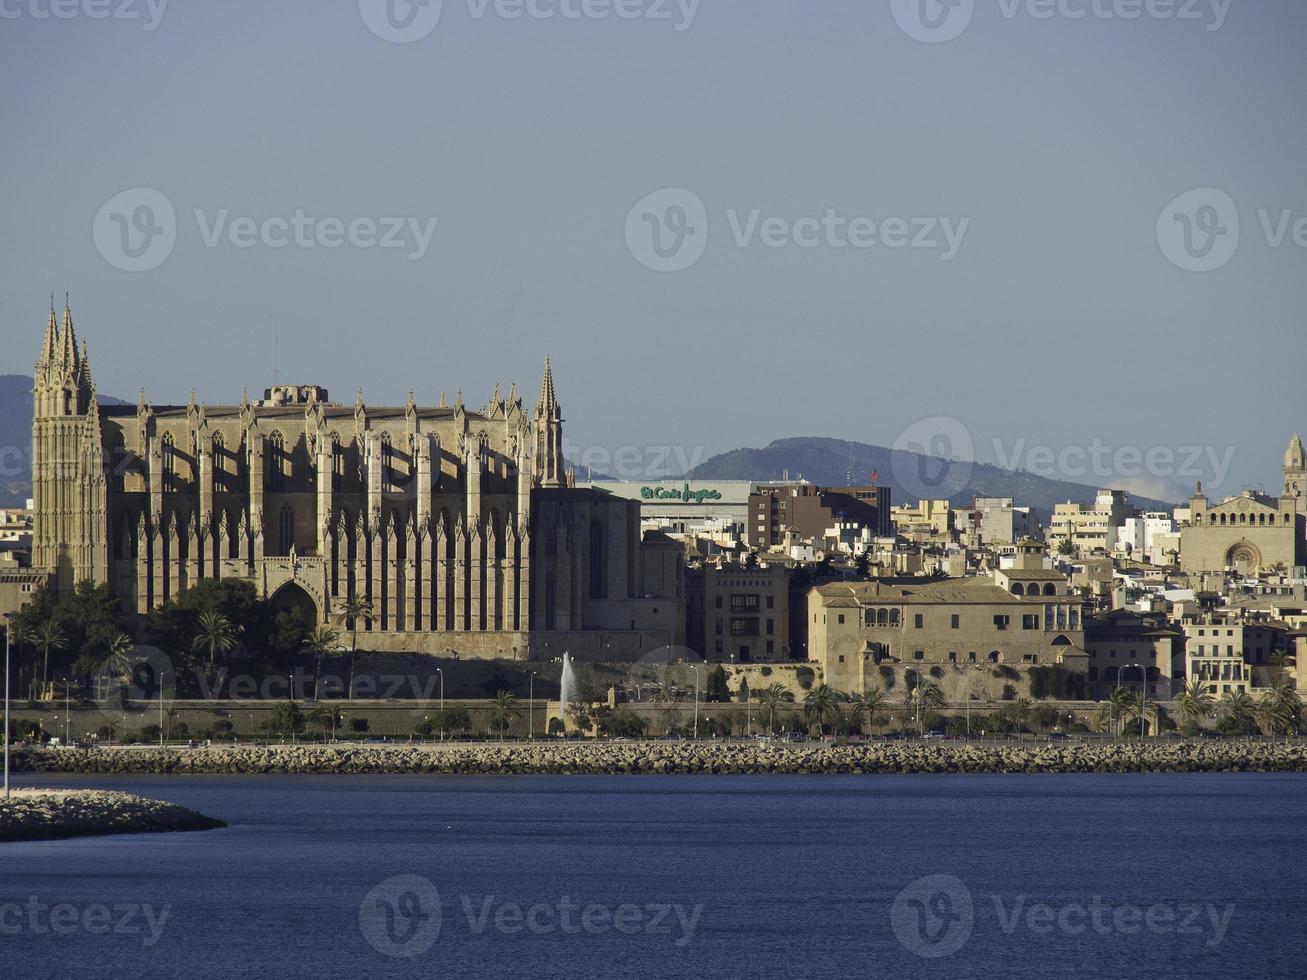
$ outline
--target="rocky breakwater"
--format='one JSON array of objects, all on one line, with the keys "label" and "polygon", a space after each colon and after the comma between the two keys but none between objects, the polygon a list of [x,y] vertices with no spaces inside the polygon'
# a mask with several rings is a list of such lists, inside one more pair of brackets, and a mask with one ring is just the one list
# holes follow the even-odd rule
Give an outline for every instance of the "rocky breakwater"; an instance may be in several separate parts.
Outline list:
[{"label": "rocky breakwater", "polygon": [[16,754],[17,768],[27,771],[102,774],[289,774],[312,773],[366,774],[409,773],[454,774],[735,774],[1016,773],[1257,772],[1307,772],[1307,741],[1220,740],[1166,741],[1135,742],[1030,742],[1024,743],[908,742],[874,742],[844,745],[760,742],[584,742],[484,743],[413,746],[241,746],[201,749],[137,748],[82,751],[32,751]]},{"label": "rocky breakwater", "polygon": [[113,834],[204,830],[225,827],[224,823],[177,805],[120,792],[89,790],[43,790],[23,789],[14,791],[9,800],[0,799],[0,841],[39,840]]}]

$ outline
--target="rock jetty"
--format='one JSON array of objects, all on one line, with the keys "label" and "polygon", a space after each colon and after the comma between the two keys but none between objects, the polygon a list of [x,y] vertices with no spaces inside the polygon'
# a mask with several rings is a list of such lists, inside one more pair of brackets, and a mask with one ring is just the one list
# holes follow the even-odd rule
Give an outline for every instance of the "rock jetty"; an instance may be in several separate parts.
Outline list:
[{"label": "rock jetty", "polygon": [[23,789],[14,791],[8,801],[0,800],[0,842],[40,840],[114,834],[203,830],[225,827],[225,822],[207,817],[178,805],[119,792],[91,790],[44,790]]},{"label": "rock jetty", "polygon": [[14,755],[19,771],[105,775],[150,774],[407,774],[769,774],[1012,773],[1261,772],[1307,772],[1307,741],[1201,740],[1185,741],[1101,742],[875,742],[840,745],[819,743],[614,741],[548,741],[503,743],[449,743],[434,745],[331,745],[237,746],[200,748],[103,748],[87,751],[27,751]]}]

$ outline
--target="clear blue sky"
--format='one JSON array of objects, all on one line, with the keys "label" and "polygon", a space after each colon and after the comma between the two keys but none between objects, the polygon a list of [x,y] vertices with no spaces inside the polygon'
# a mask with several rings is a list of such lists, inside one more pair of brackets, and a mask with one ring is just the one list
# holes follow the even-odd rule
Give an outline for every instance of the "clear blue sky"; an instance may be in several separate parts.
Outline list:
[{"label": "clear blue sky", "polygon": [[[1205,20],[1041,17],[1018,0],[977,0],[967,29],[947,43],[922,43],[901,30],[886,1],[703,0],[685,31],[673,20],[505,19],[476,0],[446,0],[437,27],[411,44],[388,43],[369,30],[357,1],[168,3],[153,31],[132,20],[40,17],[50,0],[4,0],[0,29],[0,79],[3,372],[31,371],[50,289],[69,289],[101,391],[131,398],[142,385],[154,401],[231,401],[271,383],[276,332],[281,380],[321,383],[346,402],[362,384],[370,402],[402,404],[411,385],[428,402],[461,385],[470,404],[483,404],[496,380],[537,392],[542,358],[551,353],[572,446],[678,446],[710,452],[808,433],[888,444],[926,415],[960,419],[984,462],[1029,446],[1233,447],[1234,458],[1220,492],[1259,482],[1275,492],[1287,436],[1307,426],[1303,377],[1307,247],[1268,243],[1256,211],[1306,217],[1307,6],[1296,2],[1234,0],[1216,31],[1209,0],[1197,4]],[[927,248],[735,245],[729,217],[820,217],[830,210],[843,217],[967,219],[965,237],[951,261]],[[203,239],[225,208],[228,218],[438,218],[429,249],[269,247]],[[641,197],[667,186],[693,189],[708,211],[707,251],[683,272],[652,272],[633,257],[623,236],[628,213]],[[1225,266],[1210,272],[1182,271],[1158,247],[1157,218],[1176,195],[1203,186],[1227,192],[1241,215],[1240,247]],[[107,200],[137,186],[159,190],[176,209],[176,243],[166,262],[137,273],[118,270],[98,251],[91,229]],[[1081,481],[1160,491],[1193,486],[1188,475],[1117,481],[1090,474]],[[1108,12],[1128,10],[1126,0],[1097,0]]]}]

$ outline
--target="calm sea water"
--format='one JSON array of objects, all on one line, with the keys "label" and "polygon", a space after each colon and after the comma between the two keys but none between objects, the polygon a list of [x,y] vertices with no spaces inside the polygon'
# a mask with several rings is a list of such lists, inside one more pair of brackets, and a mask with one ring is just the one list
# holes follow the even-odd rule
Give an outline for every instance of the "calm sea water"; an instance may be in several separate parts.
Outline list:
[{"label": "calm sea water", "polygon": [[1172,776],[636,777],[259,777],[23,779],[22,785],[77,785],[121,789],[175,801],[230,822],[223,831],[0,845],[0,975],[7,977],[743,977],[946,976],[1023,977],[1303,977],[1307,971],[1307,777],[1231,774]]}]

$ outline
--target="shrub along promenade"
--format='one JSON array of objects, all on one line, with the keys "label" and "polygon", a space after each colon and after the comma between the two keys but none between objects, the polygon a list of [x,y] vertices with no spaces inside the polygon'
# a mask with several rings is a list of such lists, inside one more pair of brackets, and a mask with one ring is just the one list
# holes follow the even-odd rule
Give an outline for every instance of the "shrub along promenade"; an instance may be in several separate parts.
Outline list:
[{"label": "shrub along promenade", "polygon": [[112,834],[204,830],[225,827],[224,823],[177,805],[120,792],[89,790],[15,789],[8,800],[0,799],[0,841],[38,840]]},{"label": "shrub along promenade", "polygon": [[489,743],[450,743],[423,745],[243,745],[203,748],[100,748],[92,750],[22,750],[13,756],[16,770],[29,772],[115,774],[289,774],[312,773],[361,774],[737,774],[1018,773],[1256,772],[1307,772],[1307,740],[1277,741],[1252,739],[1014,742],[893,741],[845,744],[756,741],[725,742],[600,740]]}]

